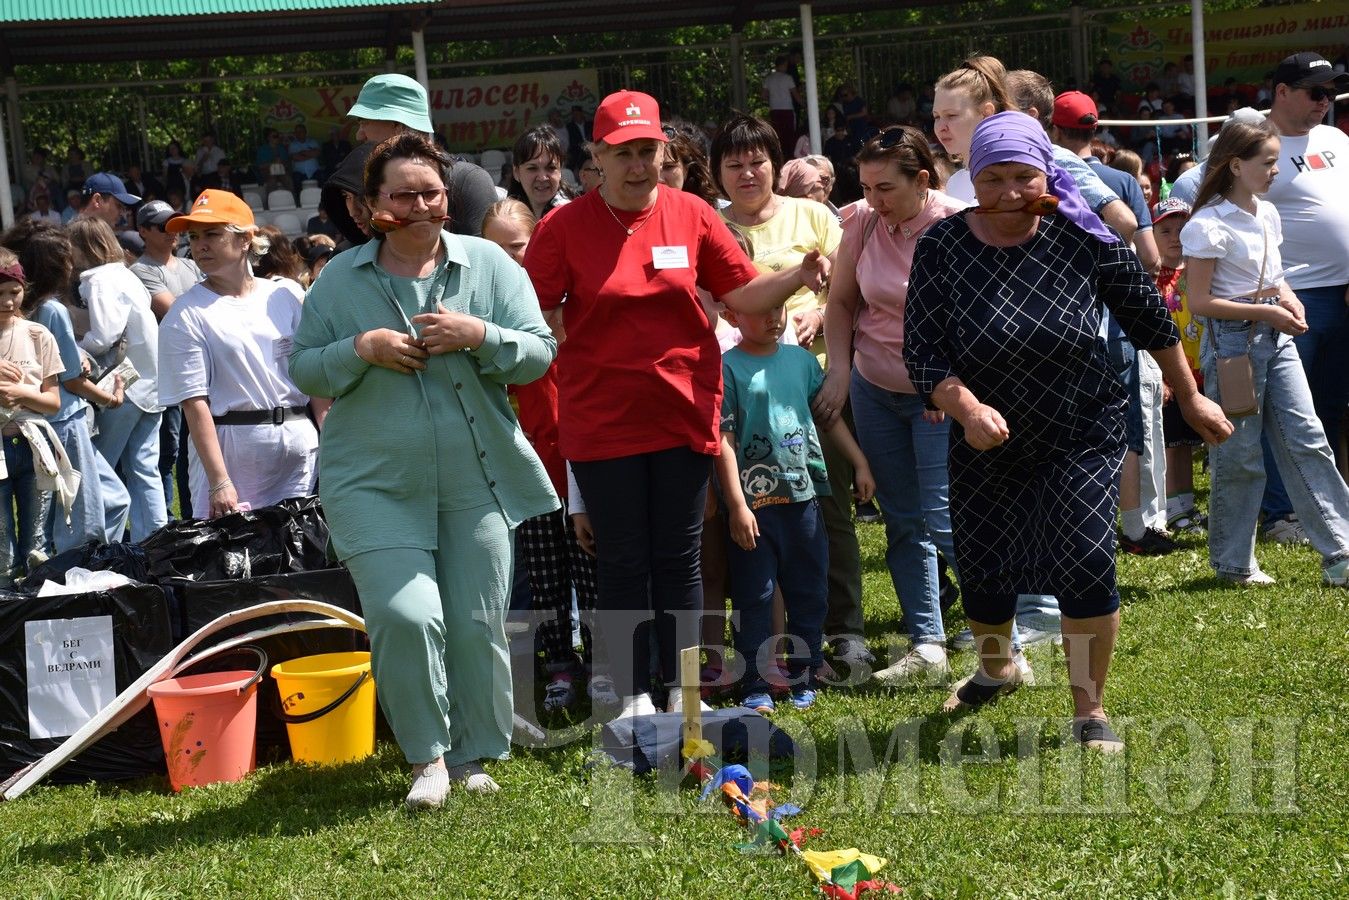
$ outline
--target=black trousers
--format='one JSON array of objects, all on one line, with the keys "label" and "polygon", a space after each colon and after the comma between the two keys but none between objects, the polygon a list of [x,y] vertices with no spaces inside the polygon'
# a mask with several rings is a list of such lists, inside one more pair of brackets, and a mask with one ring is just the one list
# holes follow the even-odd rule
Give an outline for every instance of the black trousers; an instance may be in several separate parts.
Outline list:
[{"label": "black trousers", "polygon": [[668,687],[678,684],[678,649],[699,644],[703,602],[700,569],[700,544],[705,498],[714,458],[683,447],[599,461],[571,463],[594,531],[598,562],[598,586],[595,629],[619,694],[628,696],[649,691],[652,670],[651,629],[655,628],[659,680]]}]

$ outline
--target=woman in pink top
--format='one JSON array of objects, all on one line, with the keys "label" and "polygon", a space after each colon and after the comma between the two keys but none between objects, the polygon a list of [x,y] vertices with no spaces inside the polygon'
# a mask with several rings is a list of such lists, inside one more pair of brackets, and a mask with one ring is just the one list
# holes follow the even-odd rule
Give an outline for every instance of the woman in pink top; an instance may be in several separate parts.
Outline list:
[{"label": "woman in pink top", "polygon": [[846,221],[826,307],[825,335],[831,367],[814,403],[817,409],[839,409],[850,394],[858,442],[872,464],[887,535],[887,562],[915,649],[875,677],[893,686],[942,681],[949,676],[939,595],[937,551],[955,561],[948,505],[947,453],[949,425],[941,412],[926,411],[912,384],[902,357],[904,309],[915,246],[929,225],[962,209],[966,204],[939,191],[940,177],[926,139],[914,127],[889,127],[867,142],[857,157],[859,176],[867,205]]}]

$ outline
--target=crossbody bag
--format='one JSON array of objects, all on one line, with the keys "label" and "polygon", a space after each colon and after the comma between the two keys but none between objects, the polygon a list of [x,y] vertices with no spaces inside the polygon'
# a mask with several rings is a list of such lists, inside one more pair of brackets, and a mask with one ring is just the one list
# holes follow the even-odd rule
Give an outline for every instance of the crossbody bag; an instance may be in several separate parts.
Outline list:
[{"label": "crossbody bag", "polygon": [[[1216,371],[1220,404],[1224,414],[1230,418],[1238,418],[1255,414],[1258,408],[1251,357],[1251,351],[1256,325],[1253,321],[1248,333],[1246,352],[1237,355],[1216,360]],[[1259,295],[1263,292],[1268,254],[1268,235],[1266,226],[1262,221],[1262,233],[1265,240],[1257,289],[1253,302],[1259,302]]]}]

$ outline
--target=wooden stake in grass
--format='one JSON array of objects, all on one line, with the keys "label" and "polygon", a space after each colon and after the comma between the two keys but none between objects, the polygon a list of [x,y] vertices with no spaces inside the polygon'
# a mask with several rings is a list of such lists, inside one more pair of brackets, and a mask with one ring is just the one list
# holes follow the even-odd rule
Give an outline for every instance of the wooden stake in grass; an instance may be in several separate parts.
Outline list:
[{"label": "wooden stake in grass", "polygon": [[682,734],[685,747],[698,746],[702,739],[702,731],[699,672],[700,668],[700,650],[698,645],[680,650],[680,687],[683,710]]}]

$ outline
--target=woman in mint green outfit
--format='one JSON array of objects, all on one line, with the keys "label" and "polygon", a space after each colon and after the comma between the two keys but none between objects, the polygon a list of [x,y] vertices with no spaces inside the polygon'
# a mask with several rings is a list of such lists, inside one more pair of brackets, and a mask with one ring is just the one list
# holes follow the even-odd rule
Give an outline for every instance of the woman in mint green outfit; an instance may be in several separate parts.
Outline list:
[{"label": "woman in mint green outfit", "polygon": [[474,792],[498,789],[478,761],[507,757],[512,720],[510,664],[503,622],[510,581],[513,530],[521,521],[559,507],[544,468],[520,429],[507,400],[507,384],[529,382],[543,375],[556,354],[556,342],[542,319],[529,278],[494,243],[441,230],[447,213],[446,157],[418,135],[404,133],[377,146],[367,165],[365,191],[379,237],[333,258],[308,294],[290,360],[291,377],[302,390],[335,398],[320,437],[319,484],[336,552],[350,570],[361,597],[373,649],[372,666],[382,708],[414,772],[409,808],[439,807],[455,780]]}]

